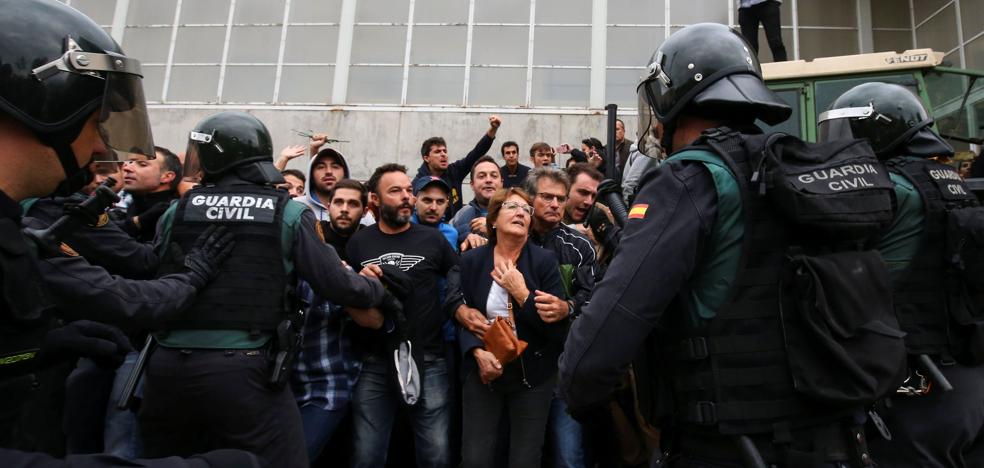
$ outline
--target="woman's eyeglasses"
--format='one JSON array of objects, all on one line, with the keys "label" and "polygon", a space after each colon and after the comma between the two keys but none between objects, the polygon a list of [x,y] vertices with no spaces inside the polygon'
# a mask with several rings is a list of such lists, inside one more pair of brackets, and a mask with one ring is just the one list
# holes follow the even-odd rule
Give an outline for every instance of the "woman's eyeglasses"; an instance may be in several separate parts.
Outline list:
[{"label": "woman's eyeglasses", "polygon": [[510,211],[521,210],[525,211],[528,215],[532,216],[533,212],[533,208],[529,205],[516,202],[512,201],[507,201],[502,203],[502,209]]}]

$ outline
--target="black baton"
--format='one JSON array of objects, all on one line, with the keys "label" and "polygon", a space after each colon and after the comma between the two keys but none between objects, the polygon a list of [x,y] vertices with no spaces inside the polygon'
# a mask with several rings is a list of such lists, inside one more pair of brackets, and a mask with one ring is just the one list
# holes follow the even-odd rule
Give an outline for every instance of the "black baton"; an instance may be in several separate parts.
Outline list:
[{"label": "black baton", "polygon": [[148,358],[156,344],[156,342],[151,335],[148,335],[144,345],[130,373],[124,386],[117,404],[117,409],[124,410],[130,408],[133,402],[135,390],[142,374]]},{"label": "black baton", "polygon": [[948,392],[953,390],[953,385],[949,382],[929,356],[925,354],[921,354],[917,356],[918,362],[929,375],[929,377],[939,385],[944,392]]}]

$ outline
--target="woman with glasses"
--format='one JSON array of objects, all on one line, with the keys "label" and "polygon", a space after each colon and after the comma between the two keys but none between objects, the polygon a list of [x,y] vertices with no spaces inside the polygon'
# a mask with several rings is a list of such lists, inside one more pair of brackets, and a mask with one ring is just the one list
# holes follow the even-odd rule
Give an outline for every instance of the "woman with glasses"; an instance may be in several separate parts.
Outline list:
[{"label": "woman with glasses", "polygon": [[[451,297],[462,296],[456,315],[463,324],[459,337],[462,351],[463,401],[463,430],[462,451],[463,467],[496,467],[496,445],[503,413],[509,418],[509,444],[508,467],[539,466],[546,427],[557,370],[557,360],[562,350],[567,328],[566,321],[547,323],[535,308],[536,298],[544,292],[562,297],[563,291],[555,254],[528,243],[533,210],[531,197],[516,187],[499,190],[490,201],[486,224],[490,235],[489,244],[463,253],[460,264],[460,285],[451,284]],[[517,360],[502,364],[484,346],[482,338],[495,317],[506,318],[519,339],[529,345]]]}]

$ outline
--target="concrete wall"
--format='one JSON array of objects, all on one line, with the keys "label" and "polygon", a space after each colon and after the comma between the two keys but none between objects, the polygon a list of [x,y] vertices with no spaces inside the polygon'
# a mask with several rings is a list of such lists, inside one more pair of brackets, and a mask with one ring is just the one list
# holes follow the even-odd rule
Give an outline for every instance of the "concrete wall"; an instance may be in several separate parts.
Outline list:
[{"label": "concrete wall", "polygon": [[[266,124],[272,135],[276,152],[288,144],[306,144],[306,139],[291,133],[292,129],[321,131],[333,138],[352,141],[333,146],[346,156],[354,178],[367,180],[374,168],[384,163],[395,162],[406,165],[413,175],[421,162],[420,145],[429,136],[442,136],[447,141],[451,160],[464,157],[488,128],[488,118],[493,112],[416,110],[346,110],[318,109],[302,110],[271,108],[254,108],[247,110]],[[521,161],[529,165],[528,148],[533,142],[543,141],[556,145],[566,142],[578,148],[581,139],[592,136],[604,141],[606,119],[603,111],[565,114],[519,112],[510,109],[498,114],[503,122],[490,154],[502,161],[498,145],[508,140],[516,141],[520,145]],[[156,143],[178,152],[184,151],[188,133],[199,120],[223,109],[216,107],[167,107],[155,106],[150,112]],[[636,115],[619,116],[626,122],[628,138],[634,139]],[[289,167],[307,171],[308,159],[304,157],[292,161]],[[562,165],[567,157],[557,157],[557,162]]]}]

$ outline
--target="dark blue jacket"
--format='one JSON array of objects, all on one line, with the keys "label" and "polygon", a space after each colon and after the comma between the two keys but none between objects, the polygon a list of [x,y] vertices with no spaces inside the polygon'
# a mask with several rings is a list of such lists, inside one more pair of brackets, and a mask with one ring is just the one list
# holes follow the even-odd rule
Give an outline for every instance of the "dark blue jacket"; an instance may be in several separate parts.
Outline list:
[{"label": "dark blue jacket", "polygon": [[[564,298],[556,255],[549,251],[528,243],[524,247],[517,261],[517,268],[522,272],[530,295],[521,308],[512,297],[518,337],[529,344],[522,356],[527,381],[534,386],[551,378],[557,372],[557,360],[563,348],[568,321],[564,320],[550,325],[542,321],[535,308],[535,291],[540,290]],[[453,280],[449,278],[449,297],[458,292],[467,305],[485,313],[492,281],[490,273],[493,269],[493,246],[489,244],[466,252],[462,256],[459,268],[460,289],[456,290],[450,284]],[[460,347],[463,354],[462,376],[477,371],[477,364],[471,354],[472,349],[483,346],[482,340],[463,328],[459,332]],[[518,360],[506,366],[520,366]]]}]

